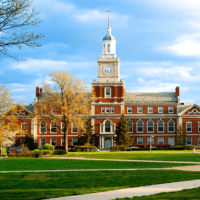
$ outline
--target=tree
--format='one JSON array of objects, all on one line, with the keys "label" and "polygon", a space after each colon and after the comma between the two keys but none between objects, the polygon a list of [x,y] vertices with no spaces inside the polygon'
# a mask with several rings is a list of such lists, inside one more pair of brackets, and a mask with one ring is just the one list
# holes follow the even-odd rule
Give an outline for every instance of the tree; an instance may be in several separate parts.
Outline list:
[{"label": "tree", "polygon": [[183,127],[184,126],[180,125],[178,130],[177,133],[177,143],[176,141],[177,145],[186,145],[186,133],[185,135]]},{"label": "tree", "polygon": [[8,147],[14,144],[15,142],[17,131],[7,130],[5,128],[4,133],[2,137],[1,143],[1,147]]},{"label": "tree", "polygon": [[93,134],[94,136],[93,131],[93,127],[89,121],[85,121],[84,123],[83,130],[84,131],[83,135],[79,135],[78,142],[80,144],[82,144],[86,146],[90,146],[89,145],[94,143],[93,139],[94,141]]},{"label": "tree", "polygon": [[132,145],[133,141],[132,137],[131,139],[130,136],[129,132],[130,128],[127,123],[124,113],[123,113],[120,118],[120,122],[119,122],[115,132],[117,136],[117,141],[116,139],[117,144],[121,145],[130,146]]},{"label": "tree", "polygon": [[29,134],[26,134],[25,138],[24,139],[23,144],[28,147],[29,150],[33,150],[38,147],[37,141],[34,139],[33,135]]},{"label": "tree", "polygon": [[41,44],[37,42],[42,36],[43,38],[42,34],[35,34],[34,31],[27,31],[28,28],[32,26],[38,26],[38,25],[41,21],[38,17],[39,12],[36,12],[35,8],[32,8],[32,0],[1,0],[0,5],[0,36],[1,34],[0,41],[0,53],[7,55],[18,60],[19,60],[19,58],[14,56],[9,53],[8,52],[8,48],[17,47],[21,49],[25,46],[31,47],[33,48],[41,46]]},{"label": "tree", "polygon": [[[78,127],[82,129],[83,125],[83,121],[87,118],[90,112],[90,101],[91,103],[88,87],[86,83],[75,77],[75,75],[68,74],[67,72],[55,71],[56,72],[50,73],[51,81],[44,83],[43,88],[44,92],[42,98],[40,98],[36,104],[38,108],[44,110],[40,114],[42,119],[49,119],[62,122],[64,126],[63,125],[64,139],[64,144],[66,153],[68,153],[68,129],[73,125],[73,127]],[[52,114],[52,109],[59,114],[60,115],[56,115]]]}]

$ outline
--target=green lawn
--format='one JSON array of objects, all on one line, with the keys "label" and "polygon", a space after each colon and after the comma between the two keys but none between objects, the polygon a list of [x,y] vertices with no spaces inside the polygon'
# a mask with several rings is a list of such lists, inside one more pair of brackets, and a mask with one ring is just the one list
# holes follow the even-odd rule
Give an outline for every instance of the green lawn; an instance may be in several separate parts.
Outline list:
[{"label": "green lawn", "polygon": [[164,193],[157,194],[155,195],[144,196],[140,197],[126,198],[118,198],[115,200],[152,200],[157,199],[162,200],[160,199],[167,200],[178,199],[182,200],[186,200],[190,199],[195,200],[196,198],[196,200],[200,199],[200,188],[196,188],[194,189],[189,189],[176,192]]},{"label": "green lawn", "polygon": [[0,174],[0,199],[7,199],[5,200],[13,199],[18,200],[37,199],[54,198],[52,197],[66,196],[78,194],[90,193],[125,188],[142,186],[156,184],[172,182],[189,180],[200,179],[200,172],[189,172],[169,170],[159,171],[149,171],[145,170],[143,171],[106,171],[84,172],[73,172],[31,173],[12,173]]},{"label": "green lawn", "polygon": [[183,161],[200,162],[200,154],[196,153],[192,153],[192,151],[185,151],[187,150],[179,151],[157,151],[155,150],[151,152],[147,151],[142,151],[114,152],[69,152],[69,153],[64,155],[64,156],[73,157],[81,157],[90,158],[109,159],[120,159],[139,160],[148,160],[167,161]]},{"label": "green lawn", "polygon": [[135,162],[131,162],[109,161],[103,161],[81,160],[77,160],[59,159],[33,158],[4,158],[0,160],[0,171],[7,171],[34,170],[54,170],[75,169],[116,169],[137,168],[161,168],[165,167],[182,166],[189,165],[187,164],[165,163],[153,163]]}]

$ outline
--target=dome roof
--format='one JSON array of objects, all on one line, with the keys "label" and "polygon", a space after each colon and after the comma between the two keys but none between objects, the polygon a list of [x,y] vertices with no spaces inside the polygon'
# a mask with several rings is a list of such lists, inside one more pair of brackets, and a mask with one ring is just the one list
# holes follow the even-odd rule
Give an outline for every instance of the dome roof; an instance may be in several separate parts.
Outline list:
[{"label": "dome roof", "polygon": [[103,41],[106,40],[115,40],[115,38],[111,35],[107,34],[103,39]]}]

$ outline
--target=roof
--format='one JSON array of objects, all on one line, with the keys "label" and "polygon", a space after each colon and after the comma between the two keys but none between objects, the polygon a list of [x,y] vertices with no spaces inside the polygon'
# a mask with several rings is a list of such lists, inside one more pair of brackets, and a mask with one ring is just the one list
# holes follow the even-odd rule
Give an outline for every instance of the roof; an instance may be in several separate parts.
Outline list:
[{"label": "roof", "polygon": [[30,105],[24,107],[29,111],[32,112],[34,111],[34,107],[31,103]]},{"label": "roof", "polygon": [[131,93],[125,93],[124,99],[125,103],[142,104],[148,104],[152,103],[161,104],[172,103],[170,104],[178,103],[178,99],[175,92],[156,93],[141,92]]},{"label": "roof", "polygon": [[103,39],[103,41],[106,40],[115,40],[115,38],[111,35],[107,34]]}]

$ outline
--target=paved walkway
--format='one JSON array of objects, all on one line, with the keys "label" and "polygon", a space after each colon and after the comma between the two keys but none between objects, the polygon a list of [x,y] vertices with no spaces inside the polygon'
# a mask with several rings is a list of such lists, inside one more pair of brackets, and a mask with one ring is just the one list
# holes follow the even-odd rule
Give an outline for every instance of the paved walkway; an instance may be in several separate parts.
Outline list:
[{"label": "paved walkway", "polygon": [[177,182],[161,184],[155,185],[138,187],[125,189],[116,190],[112,191],[108,191],[104,192],[96,193],[81,195],[70,196],[66,197],[52,198],[49,200],[109,200],[117,198],[123,198],[127,197],[131,198],[134,196],[139,196],[150,195],[165,192],[170,192],[179,191],[185,189],[189,189],[196,188],[200,187],[200,179],[197,180]]}]

